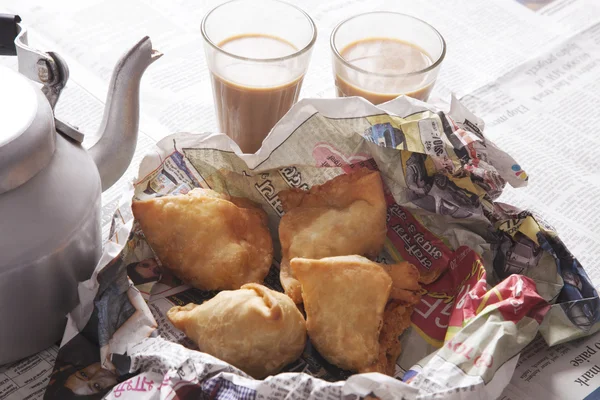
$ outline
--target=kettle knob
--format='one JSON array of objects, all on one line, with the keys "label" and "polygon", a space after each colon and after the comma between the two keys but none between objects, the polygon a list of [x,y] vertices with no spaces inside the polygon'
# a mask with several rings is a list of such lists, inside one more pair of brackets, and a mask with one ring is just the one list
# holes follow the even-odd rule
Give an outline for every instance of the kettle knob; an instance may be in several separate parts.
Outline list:
[{"label": "kettle knob", "polygon": [[21,18],[17,15],[8,14],[4,14],[0,13],[0,55],[17,55],[15,43],[14,41],[18,34],[18,23],[21,22]]}]

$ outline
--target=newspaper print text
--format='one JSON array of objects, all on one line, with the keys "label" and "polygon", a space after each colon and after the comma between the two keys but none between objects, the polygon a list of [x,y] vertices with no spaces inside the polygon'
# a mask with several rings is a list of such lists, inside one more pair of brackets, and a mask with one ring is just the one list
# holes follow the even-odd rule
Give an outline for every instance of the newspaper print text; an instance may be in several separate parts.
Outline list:
[{"label": "newspaper print text", "polygon": [[253,184],[255,188],[259,193],[268,203],[275,211],[281,217],[284,213],[282,204],[276,192],[272,180],[268,179],[269,175],[268,173],[263,173],[260,177],[264,180],[260,183]]}]

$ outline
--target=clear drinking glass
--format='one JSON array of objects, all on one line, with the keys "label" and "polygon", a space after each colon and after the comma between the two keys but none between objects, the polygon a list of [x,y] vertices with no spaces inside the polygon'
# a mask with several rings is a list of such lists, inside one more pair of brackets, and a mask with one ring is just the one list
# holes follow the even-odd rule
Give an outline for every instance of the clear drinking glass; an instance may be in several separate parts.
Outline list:
[{"label": "clear drinking glass", "polygon": [[206,14],[202,21],[201,27],[208,66],[211,74],[214,98],[220,130],[230,136],[246,154],[256,152],[261,146],[263,140],[275,124],[297,100],[300,92],[303,78],[309,64],[311,53],[317,34],[315,24],[307,13],[292,5],[276,0],[232,0],[216,7]]},{"label": "clear drinking glass", "polygon": [[362,14],[347,19],[336,26],[331,35],[330,42],[333,55],[333,69],[338,97],[360,96],[375,104],[383,103],[403,94],[426,101],[436,81],[446,50],[445,41],[439,32],[426,22],[411,16],[399,13],[382,11]]}]

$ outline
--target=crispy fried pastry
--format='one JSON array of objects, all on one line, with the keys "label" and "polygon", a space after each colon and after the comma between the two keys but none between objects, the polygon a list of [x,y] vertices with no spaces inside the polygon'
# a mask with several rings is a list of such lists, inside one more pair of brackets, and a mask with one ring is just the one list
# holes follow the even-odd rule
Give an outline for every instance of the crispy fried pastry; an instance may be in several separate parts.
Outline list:
[{"label": "crispy fried pastry", "polygon": [[390,299],[385,308],[382,327],[379,338],[379,355],[377,361],[359,372],[378,372],[393,376],[395,371],[395,365],[401,351],[400,335],[411,325],[411,317],[414,307],[420,300],[420,287],[419,282],[420,278],[418,269],[413,265],[407,262],[401,262],[396,264],[379,264],[390,276],[392,280],[392,288],[390,292]]},{"label": "crispy fried pastry", "polygon": [[400,335],[410,326],[413,309],[413,305],[407,305],[397,301],[390,301],[385,308],[383,319],[383,324],[379,338],[379,354],[378,359],[371,365],[358,372],[378,372],[393,376],[395,372],[395,365],[397,360],[401,353]]},{"label": "crispy fried pastry", "polygon": [[296,306],[289,297],[258,284],[245,284],[241,289],[232,291],[223,291],[201,305],[191,304],[182,307],[177,306],[170,309],[166,314],[175,327],[183,331],[191,339],[198,344],[199,349],[239,368],[255,378],[262,378],[278,372],[286,365],[300,357],[306,342],[306,327],[304,318]]},{"label": "crispy fried pastry", "polygon": [[327,257],[358,254],[360,255],[375,256],[382,250],[386,236],[386,205],[380,173],[363,168],[349,174],[339,176],[321,185],[314,186],[308,191],[293,189],[283,191],[278,194],[285,212],[280,222],[279,233],[282,249],[282,260],[280,272],[280,279],[286,293],[298,304],[302,301],[299,283],[289,266],[289,260],[296,257],[315,259]]},{"label": "crispy fried pastry", "polygon": [[322,356],[330,362],[342,368],[361,372],[372,371],[390,373],[400,352],[400,344],[398,337],[410,324],[413,304],[419,301],[419,295],[414,292],[419,290],[417,269],[409,263],[402,263],[391,265],[378,264],[360,256],[338,256],[318,260],[299,258],[291,259],[291,269],[301,284],[302,293],[307,319],[307,330],[312,343]]},{"label": "crispy fried pastry", "polygon": [[147,240],[162,263],[183,281],[203,290],[236,289],[246,283],[263,281],[271,265],[273,250],[272,240],[268,229],[266,213],[257,205],[246,199],[232,197],[207,189],[194,189],[185,195],[167,196],[141,201],[134,201],[132,207],[134,216],[138,220]]},{"label": "crispy fried pastry", "polygon": [[393,282],[390,294],[390,299],[396,300],[408,305],[416,305],[420,300],[419,292],[420,288],[419,282],[420,276],[418,269],[413,265],[405,261],[394,264],[379,264],[390,276]]}]

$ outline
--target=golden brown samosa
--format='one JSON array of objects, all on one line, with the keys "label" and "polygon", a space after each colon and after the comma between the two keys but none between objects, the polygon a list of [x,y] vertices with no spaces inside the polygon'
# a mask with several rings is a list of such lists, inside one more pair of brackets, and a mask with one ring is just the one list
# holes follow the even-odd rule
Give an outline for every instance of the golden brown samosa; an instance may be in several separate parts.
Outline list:
[{"label": "golden brown samosa", "polygon": [[316,260],[297,258],[291,259],[291,269],[301,284],[303,301],[307,319],[307,329],[311,342],[324,358],[343,369],[358,371],[376,362],[379,352],[379,337],[385,306],[388,300],[393,280],[379,265],[359,256],[341,256]]},{"label": "golden brown samosa", "polygon": [[167,196],[141,201],[134,201],[132,207],[134,216],[138,221],[147,240],[162,263],[184,282],[203,290],[237,289],[246,283],[261,283],[267,274],[272,262],[273,246],[267,223],[267,215],[260,207],[247,199],[231,197],[208,189],[195,189],[184,195]]},{"label": "golden brown samosa", "polygon": [[418,270],[412,265],[405,262],[388,265],[379,264],[357,255],[324,258],[319,260],[299,258],[291,259],[291,269],[301,284],[302,295],[307,318],[307,330],[311,341],[320,354],[330,362],[342,368],[360,372],[373,371],[392,374],[395,362],[400,353],[400,343],[398,337],[409,325],[413,307],[419,300]]},{"label": "golden brown samosa", "polygon": [[237,367],[256,378],[262,378],[280,371],[283,367],[299,358],[305,346],[306,340],[306,327],[304,318],[296,306],[288,296],[258,284],[245,284],[241,289],[232,291],[223,291],[201,305],[191,304],[181,307],[177,306],[170,309],[166,314],[175,327],[181,330],[196,343],[201,351],[212,355]]}]

